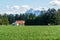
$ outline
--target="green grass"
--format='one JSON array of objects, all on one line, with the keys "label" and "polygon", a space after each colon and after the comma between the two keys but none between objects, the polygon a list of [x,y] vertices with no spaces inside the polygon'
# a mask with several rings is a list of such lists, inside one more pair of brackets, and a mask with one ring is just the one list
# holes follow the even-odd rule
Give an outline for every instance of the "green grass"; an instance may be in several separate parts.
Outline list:
[{"label": "green grass", "polygon": [[50,26],[18,26],[6,25],[8,26],[4,25],[1,25],[0,28],[0,40],[60,40],[60,25]]}]

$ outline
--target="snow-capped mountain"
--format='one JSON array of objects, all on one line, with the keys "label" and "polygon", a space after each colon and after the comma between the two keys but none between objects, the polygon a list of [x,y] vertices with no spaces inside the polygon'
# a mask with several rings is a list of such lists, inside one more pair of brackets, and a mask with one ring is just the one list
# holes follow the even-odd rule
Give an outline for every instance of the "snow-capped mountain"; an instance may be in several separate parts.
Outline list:
[{"label": "snow-capped mountain", "polygon": [[24,13],[33,13],[33,9],[31,8],[29,9]]},{"label": "snow-capped mountain", "polygon": [[35,10],[31,8],[24,13],[32,13],[36,15],[38,15],[42,13],[40,12],[45,12],[45,10]]},{"label": "snow-capped mountain", "polygon": [[[29,8],[31,9],[26,9],[24,12],[24,13],[21,11],[18,12],[18,10],[16,11],[11,12],[9,11],[5,13],[7,14],[13,14],[13,15],[17,14],[21,15],[20,14],[31,13],[35,14],[36,15],[40,15],[42,11],[43,14],[45,11],[44,9],[41,10],[37,9]],[[4,14],[4,13],[0,13],[0,14]],[[22,12],[23,13],[21,13],[21,12]]]}]

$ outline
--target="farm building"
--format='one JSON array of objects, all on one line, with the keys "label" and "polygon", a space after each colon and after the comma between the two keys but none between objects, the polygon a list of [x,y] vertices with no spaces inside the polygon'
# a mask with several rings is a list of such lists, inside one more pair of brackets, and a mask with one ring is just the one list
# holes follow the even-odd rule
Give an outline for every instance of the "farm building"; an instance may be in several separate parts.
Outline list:
[{"label": "farm building", "polygon": [[25,21],[23,20],[17,20],[13,23],[11,24],[16,25],[24,25],[25,23]]}]

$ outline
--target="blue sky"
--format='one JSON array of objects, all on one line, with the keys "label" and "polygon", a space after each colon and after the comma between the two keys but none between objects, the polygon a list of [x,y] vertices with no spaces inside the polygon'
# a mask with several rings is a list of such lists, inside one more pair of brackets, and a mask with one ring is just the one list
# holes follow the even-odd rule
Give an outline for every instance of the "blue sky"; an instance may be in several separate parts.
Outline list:
[{"label": "blue sky", "polygon": [[29,5],[35,7],[42,6],[46,6],[47,4],[50,0],[44,0],[46,1],[42,0],[0,0],[0,6],[12,5],[10,6],[15,5]]},{"label": "blue sky", "polygon": [[2,7],[6,7],[8,5],[12,6],[13,5],[21,5],[19,6],[24,5],[28,5],[34,7],[44,6],[42,7],[49,5],[47,3],[51,2],[49,1],[51,0],[0,0],[0,6]]},{"label": "blue sky", "polygon": [[[21,12],[22,10],[25,11],[25,9],[29,8],[31,7],[35,9],[37,8],[37,9],[44,8],[46,9],[46,8],[60,8],[60,0],[0,0],[0,12],[10,12],[13,13],[13,11],[17,11],[21,9]],[[13,7],[15,10],[12,9]],[[20,7],[22,7],[22,9]],[[25,8],[23,9],[23,8]],[[18,13],[18,12],[17,13]]]}]

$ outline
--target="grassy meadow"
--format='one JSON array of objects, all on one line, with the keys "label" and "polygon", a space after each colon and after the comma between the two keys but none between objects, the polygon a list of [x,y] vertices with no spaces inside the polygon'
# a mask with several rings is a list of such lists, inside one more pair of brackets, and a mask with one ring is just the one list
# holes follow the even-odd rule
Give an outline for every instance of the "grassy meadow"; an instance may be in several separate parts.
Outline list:
[{"label": "grassy meadow", "polygon": [[1,25],[0,28],[0,40],[60,40],[60,25],[52,26],[19,26],[7,25]]}]

